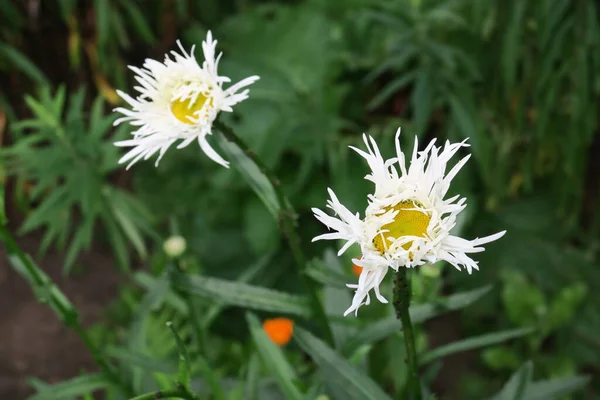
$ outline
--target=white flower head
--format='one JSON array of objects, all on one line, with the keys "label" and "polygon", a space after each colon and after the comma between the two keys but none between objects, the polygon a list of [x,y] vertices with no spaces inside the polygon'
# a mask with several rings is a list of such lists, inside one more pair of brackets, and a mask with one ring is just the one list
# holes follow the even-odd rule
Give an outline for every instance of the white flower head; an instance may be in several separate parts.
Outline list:
[{"label": "white flower head", "polygon": [[129,105],[131,109],[121,107],[114,110],[125,116],[116,120],[114,125],[126,122],[139,128],[132,133],[133,139],[116,142],[116,146],[133,148],[120,159],[119,163],[129,162],[127,169],[142,158],[146,160],[158,152],[157,165],[169,147],[177,141],[181,140],[177,148],[184,148],[196,139],[207,156],[227,168],[229,164],[207,142],[206,136],[211,134],[212,124],[220,111],[231,112],[232,106],[248,98],[248,89],[240,90],[258,80],[258,76],[248,77],[224,90],[222,84],[230,82],[230,78],[218,75],[217,70],[222,53],[215,57],[216,42],[209,30],[206,41],[201,42],[205,60],[200,67],[194,56],[195,45],[188,54],[177,40],[180,52],[173,51],[165,56],[165,61],[161,62],[151,59],[146,59],[143,68],[128,67],[136,73],[135,79],[140,84],[134,88],[139,92],[135,99],[124,92],[116,91]]},{"label": "white flower head", "polygon": [[443,259],[458,269],[465,268],[469,274],[479,266],[467,254],[485,251],[481,245],[497,240],[504,235],[505,231],[481,238],[470,240],[451,235],[450,231],[456,224],[456,217],[466,206],[466,199],[456,196],[445,199],[452,180],[469,159],[470,154],[461,159],[450,171],[446,172],[448,162],[461,148],[470,146],[464,142],[451,144],[448,140],[443,147],[436,147],[434,138],[423,151],[419,151],[416,137],[411,159],[408,168],[399,142],[400,128],[395,137],[396,157],[387,160],[383,159],[373,138],[362,135],[368,152],[352,147],[367,162],[372,171],[364,178],[375,183],[374,193],[368,196],[368,204],[364,218],[349,211],[337,198],[333,191],[329,189],[330,199],[326,205],[335,212],[335,216],[331,216],[319,209],[313,208],[315,217],[333,231],[316,237],[312,241],[327,239],[331,240],[344,239],[346,243],[337,255],[343,254],[353,243],[360,245],[362,257],[352,261],[363,268],[357,284],[347,286],[356,289],[352,303],[344,315],[358,311],[359,306],[370,303],[369,291],[374,290],[376,296],[383,304],[388,302],[379,292],[379,286],[390,267],[396,271],[402,267],[411,268]]}]

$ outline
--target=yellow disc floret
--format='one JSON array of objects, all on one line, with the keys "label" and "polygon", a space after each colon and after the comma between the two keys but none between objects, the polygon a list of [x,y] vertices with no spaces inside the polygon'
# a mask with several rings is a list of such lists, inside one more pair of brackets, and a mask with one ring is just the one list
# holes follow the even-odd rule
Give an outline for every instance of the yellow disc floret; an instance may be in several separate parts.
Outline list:
[{"label": "yellow disc floret", "polygon": [[174,116],[180,121],[187,124],[193,124],[193,121],[189,118],[195,119],[198,117],[194,114],[198,111],[200,111],[207,101],[209,99],[200,93],[192,104],[188,99],[184,100],[178,99],[171,102],[171,111]]},{"label": "yellow disc floret", "polygon": [[[416,205],[413,201],[403,201],[390,208],[385,211],[394,210],[399,211],[392,222],[385,225],[380,229],[388,231],[379,234],[374,238],[373,243],[379,252],[384,253],[390,245],[389,238],[397,239],[403,236],[411,236],[426,237],[427,230],[431,217],[428,213],[415,209]],[[405,250],[408,250],[412,244],[412,240],[402,245]]]}]

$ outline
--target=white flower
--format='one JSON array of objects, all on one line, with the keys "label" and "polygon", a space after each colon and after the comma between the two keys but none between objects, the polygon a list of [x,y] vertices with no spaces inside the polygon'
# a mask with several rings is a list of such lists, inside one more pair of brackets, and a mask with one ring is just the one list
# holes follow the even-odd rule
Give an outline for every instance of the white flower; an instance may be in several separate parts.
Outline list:
[{"label": "white flower", "polygon": [[135,99],[119,90],[119,94],[132,108],[121,108],[114,109],[125,116],[116,120],[114,126],[126,121],[139,128],[132,133],[133,139],[117,142],[115,146],[134,147],[120,159],[119,163],[130,162],[127,168],[142,159],[146,160],[159,151],[156,166],[169,147],[177,141],[181,140],[177,148],[184,148],[197,138],[201,148],[209,158],[228,168],[228,163],[207,143],[206,136],[211,133],[212,124],[220,111],[232,112],[232,106],[248,98],[249,89],[238,91],[258,80],[258,76],[248,77],[224,90],[223,84],[232,81],[227,77],[219,76],[217,72],[218,63],[222,53],[215,57],[216,42],[209,31],[202,45],[205,60],[200,67],[194,56],[194,45],[189,55],[177,40],[181,54],[171,50],[171,57],[166,54],[164,63],[147,58],[142,68],[128,67],[136,73],[135,78],[140,85],[134,88],[140,93]]},{"label": "white flower", "polygon": [[372,171],[364,178],[376,184],[374,194],[368,196],[368,205],[362,220],[358,213],[354,214],[341,204],[332,190],[328,189],[331,198],[327,205],[337,215],[333,217],[314,207],[315,217],[333,231],[316,237],[312,241],[326,239],[333,240],[342,239],[347,241],[337,255],[340,255],[353,244],[359,243],[363,257],[352,261],[363,268],[357,284],[347,286],[356,289],[352,304],[345,313],[357,312],[359,307],[370,302],[369,292],[373,289],[379,301],[388,303],[379,291],[379,286],[390,267],[396,271],[402,267],[411,268],[443,259],[460,270],[463,266],[469,274],[478,267],[476,262],[466,254],[484,251],[482,245],[496,240],[504,235],[505,231],[481,238],[470,240],[451,235],[450,231],[456,225],[456,217],[466,206],[466,199],[459,196],[444,199],[453,178],[469,159],[470,154],[461,160],[446,174],[447,163],[461,147],[469,147],[465,142],[452,144],[447,141],[443,147],[435,147],[435,139],[420,153],[416,137],[410,164],[407,169],[404,154],[401,150],[399,142],[400,129],[397,130],[395,141],[397,157],[387,160],[383,159],[373,138],[363,135],[368,152],[350,147],[365,159]]}]

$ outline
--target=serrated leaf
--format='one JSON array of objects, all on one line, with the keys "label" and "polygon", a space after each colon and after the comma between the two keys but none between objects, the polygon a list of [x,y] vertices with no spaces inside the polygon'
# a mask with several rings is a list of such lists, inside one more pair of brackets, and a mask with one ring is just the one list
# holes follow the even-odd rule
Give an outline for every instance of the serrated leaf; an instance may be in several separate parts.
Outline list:
[{"label": "serrated leaf", "polygon": [[280,389],[287,399],[298,400],[302,400],[303,396],[294,383],[297,378],[295,371],[286,359],[280,348],[275,344],[271,340],[264,331],[257,317],[251,313],[246,313],[246,317],[252,337],[263,362],[270,374],[274,376]]},{"label": "serrated leaf", "polygon": [[418,361],[422,364],[430,363],[441,358],[458,352],[470,350],[496,344],[515,338],[527,335],[535,331],[531,328],[524,328],[522,329],[517,329],[491,333],[458,341],[436,348],[422,355]]},{"label": "serrated leaf", "polygon": [[533,372],[533,365],[531,361],[528,361],[516,372],[511,376],[500,392],[489,400],[530,400],[525,395],[528,389],[529,384],[530,384]]},{"label": "serrated leaf", "polygon": [[586,376],[575,376],[577,377],[562,378],[530,383],[523,398],[527,400],[547,400],[562,399],[565,395],[583,388],[590,382],[591,378]]},{"label": "serrated leaf", "polygon": [[188,391],[190,387],[191,378],[191,374],[190,359],[186,348],[183,342],[176,331],[171,322],[167,322],[167,326],[171,331],[175,339],[177,346],[179,357],[178,372],[178,376],[177,380],[179,384],[183,385]]},{"label": "serrated leaf", "polygon": [[344,359],[322,341],[304,329],[296,327],[294,333],[294,339],[302,349],[310,355],[313,360],[319,367],[325,377],[328,384],[334,385],[340,390],[346,393],[348,399],[375,400],[390,400],[390,398],[377,384],[364,373],[354,368]]},{"label": "serrated leaf", "polygon": [[202,297],[230,305],[259,310],[310,317],[311,313],[308,301],[306,298],[262,287],[255,286],[243,283],[196,275],[186,275],[178,273],[174,273],[172,277],[173,284],[183,290]]},{"label": "serrated leaf", "polygon": [[105,389],[112,385],[110,381],[106,379],[103,374],[93,374],[80,376],[52,385],[44,385],[42,389],[37,393],[27,398],[27,400],[63,400],[85,395],[100,389]]}]

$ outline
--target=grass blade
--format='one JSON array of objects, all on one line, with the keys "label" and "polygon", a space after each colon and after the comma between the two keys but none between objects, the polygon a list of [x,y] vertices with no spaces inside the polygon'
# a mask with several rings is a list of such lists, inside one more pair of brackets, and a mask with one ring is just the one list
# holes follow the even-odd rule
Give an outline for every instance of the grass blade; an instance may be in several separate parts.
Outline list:
[{"label": "grass blade", "polygon": [[322,341],[307,331],[300,328],[295,328],[294,339],[303,350],[308,353],[318,366],[325,377],[328,384],[334,385],[342,391],[346,393],[348,399],[380,400],[390,400],[390,397],[371,379],[362,372],[351,366],[348,362]]},{"label": "grass blade", "polygon": [[311,314],[309,304],[306,298],[262,287],[255,286],[243,283],[196,275],[185,275],[178,273],[174,273],[172,277],[172,281],[175,286],[190,293],[226,304],[236,306],[259,310],[309,317]]},{"label": "grass blade", "polygon": [[294,383],[297,378],[294,370],[288,362],[279,347],[273,343],[264,331],[257,317],[251,313],[246,313],[246,317],[252,337],[257,347],[257,349],[265,365],[269,371],[275,378],[279,387],[287,399],[296,400],[302,400],[303,396]]},{"label": "grass blade", "polygon": [[457,341],[434,349],[422,355],[419,360],[421,364],[426,364],[437,360],[441,358],[455,353],[479,348],[503,342],[515,338],[527,335],[535,330],[531,328],[523,328],[492,333]]}]

